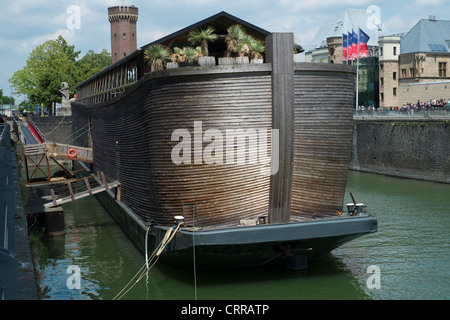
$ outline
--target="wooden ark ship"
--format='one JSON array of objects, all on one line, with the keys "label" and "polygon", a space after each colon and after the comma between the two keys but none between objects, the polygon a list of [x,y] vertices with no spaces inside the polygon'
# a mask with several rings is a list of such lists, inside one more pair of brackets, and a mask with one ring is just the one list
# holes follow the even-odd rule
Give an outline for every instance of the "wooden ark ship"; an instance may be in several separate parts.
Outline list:
[{"label": "wooden ark ship", "polygon": [[[293,57],[295,44],[291,33],[270,33],[224,12],[221,12],[133,52],[79,85],[77,89],[77,100],[71,104],[75,145],[92,146],[94,161],[90,169],[102,172],[121,183],[120,202],[112,191],[97,196],[139,248],[147,253],[161,243],[167,232],[182,222],[160,256],[161,261],[185,267],[193,267],[194,255],[197,268],[207,269],[255,266],[284,262],[292,269],[305,268],[307,262],[318,259],[344,243],[377,230],[377,220],[371,215],[341,213],[352,147],[352,121],[355,81],[355,68],[347,65],[295,63]],[[225,35],[228,27],[234,24],[242,24],[248,34],[265,42],[264,63],[199,66],[187,66],[152,72],[144,57],[145,48],[157,43],[170,47],[186,45],[188,32],[192,29],[213,26],[216,33]],[[267,161],[252,158],[255,154],[250,146],[251,133],[267,132]],[[219,39],[210,44],[210,54],[217,63],[226,51],[225,41]],[[242,133],[245,138],[230,147],[226,142],[227,132]],[[214,141],[215,162],[207,161],[205,154]],[[247,150],[244,163],[237,161],[240,146]],[[74,134],[87,127],[89,132],[81,136]],[[173,161],[175,157],[183,157],[184,162]],[[258,138],[258,147],[263,142]]]}]

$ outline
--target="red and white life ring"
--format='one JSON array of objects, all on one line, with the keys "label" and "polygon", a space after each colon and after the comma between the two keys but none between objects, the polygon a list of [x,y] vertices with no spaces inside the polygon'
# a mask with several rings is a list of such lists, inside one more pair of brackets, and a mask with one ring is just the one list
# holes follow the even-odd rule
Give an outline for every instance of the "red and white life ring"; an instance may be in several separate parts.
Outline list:
[{"label": "red and white life ring", "polygon": [[72,148],[68,150],[68,156],[72,158],[73,158],[77,156],[77,150],[73,148]]}]

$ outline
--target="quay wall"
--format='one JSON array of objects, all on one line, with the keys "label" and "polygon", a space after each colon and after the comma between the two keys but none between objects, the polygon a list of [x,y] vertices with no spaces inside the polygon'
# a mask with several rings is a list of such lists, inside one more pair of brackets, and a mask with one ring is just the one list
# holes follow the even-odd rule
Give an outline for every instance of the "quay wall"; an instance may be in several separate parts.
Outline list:
[{"label": "quay wall", "polygon": [[66,144],[73,144],[72,129],[72,116],[53,116],[51,117],[31,117],[33,121],[42,133],[44,136],[46,141],[48,141]]},{"label": "quay wall", "polygon": [[9,124],[0,124],[0,238],[0,299],[7,300],[39,300],[39,295],[36,280],[34,276],[34,265],[31,252],[26,216],[20,183],[19,168],[19,161],[17,161],[15,149],[19,148],[18,139],[16,136],[11,134],[11,129]]},{"label": "quay wall", "polygon": [[445,120],[426,119],[402,120],[354,120],[353,127],[353,148],[350,169],[373,173],[445,183],[450,183],[450,123]]}]

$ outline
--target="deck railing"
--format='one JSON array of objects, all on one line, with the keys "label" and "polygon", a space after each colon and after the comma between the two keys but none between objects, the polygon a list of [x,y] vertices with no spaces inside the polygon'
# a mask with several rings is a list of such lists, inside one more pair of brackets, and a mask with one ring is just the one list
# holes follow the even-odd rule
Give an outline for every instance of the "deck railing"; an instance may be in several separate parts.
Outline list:
[{"label": "deck railing", "polygon": [[112,65],[83,82],[76,87],[77,91],[77,102],[84,104],[95,104],[104,102],[116,97],[119,94],[125,91],[127,87],[128,87],[137,81],[144,73],[144,68],[142,54],[137,51],[136,52]]}]

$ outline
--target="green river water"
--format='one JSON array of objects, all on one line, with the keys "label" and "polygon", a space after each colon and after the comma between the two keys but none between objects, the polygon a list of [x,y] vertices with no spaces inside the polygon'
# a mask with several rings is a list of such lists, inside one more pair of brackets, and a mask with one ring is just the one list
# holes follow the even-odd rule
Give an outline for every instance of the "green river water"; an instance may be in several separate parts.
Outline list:
[{"label": "green river water", "polygon": [[[378,232],[355,240],[335,250],[319,262],[311,263],[306,271],[289,271],[282,266],[224,271],[195,271],[181,269],[158,263],[121,298],[136,300],[214,300],[218,299],[237,300],[329,300],[343,299],[396,300],[437,300],[450,299],[450,185],[384,176],[350,171],[344,203],[351,202],[349,192],[353,193],[356,201],[365,203],[369,213],[377,217],[379,228]],[[65,236],[51,237],[47,240],[48,256],[47,265],[42,268],[42,279],[40,286],[46,291],[45,300],[113,300],[144,264],[145,257],[131,242],[93,196],[63,206],[66,228]],[[80,274],[79,289],[68,286],[68,279],[73,274],[67,271],[70,266],[77,266]],[[371,266],[378,268],[379,286],[374,288],[366,284],[374,272],[367,270]]]}]

